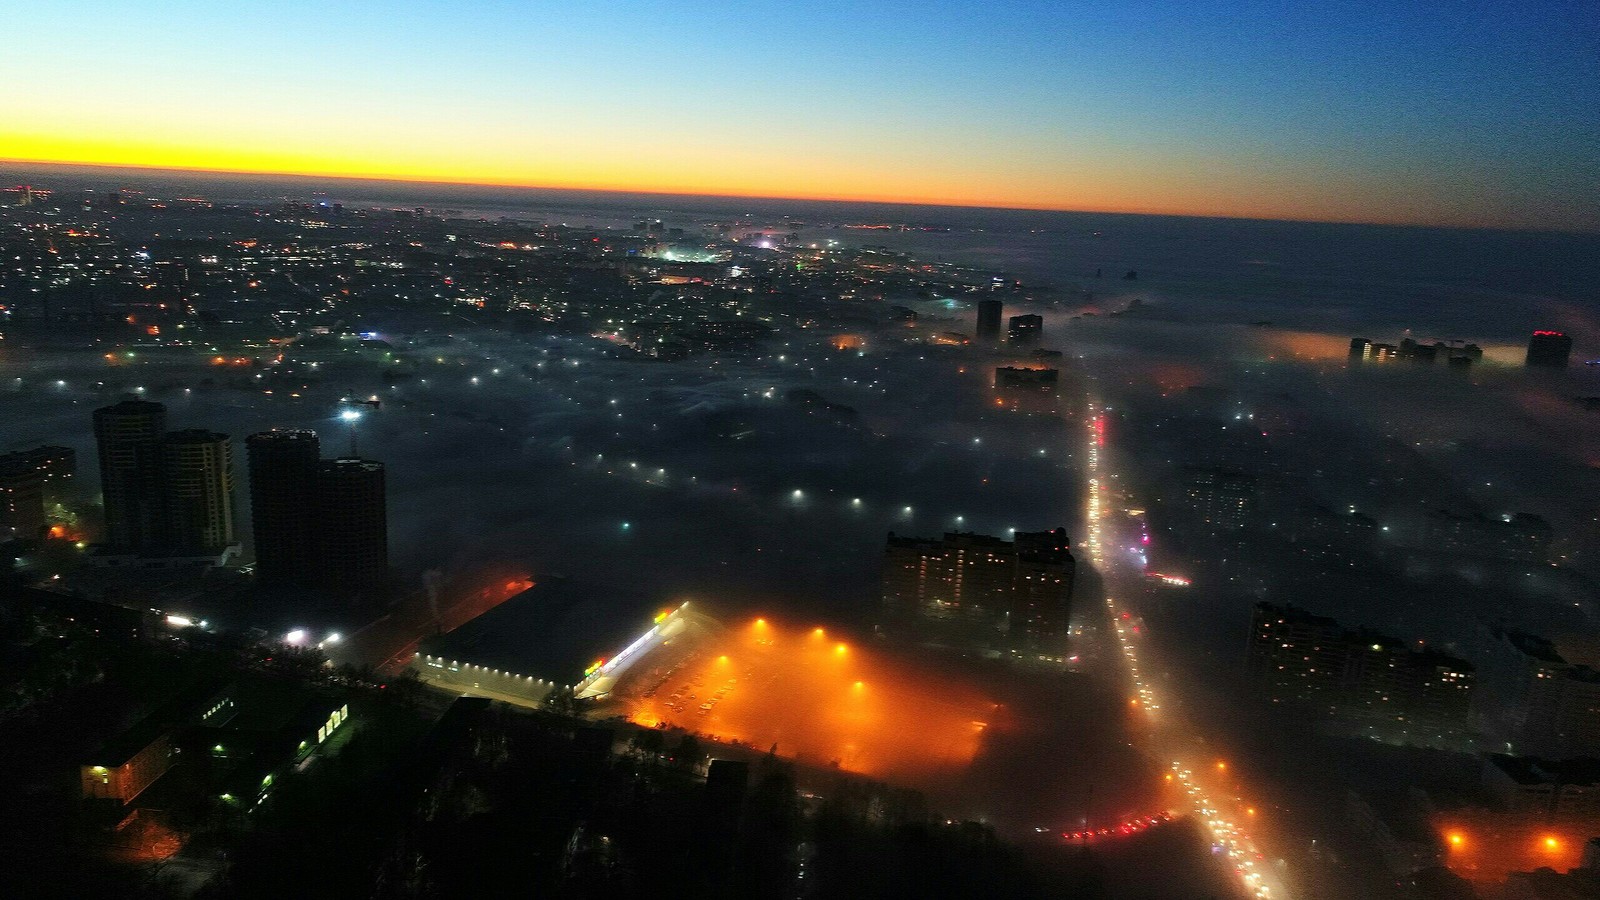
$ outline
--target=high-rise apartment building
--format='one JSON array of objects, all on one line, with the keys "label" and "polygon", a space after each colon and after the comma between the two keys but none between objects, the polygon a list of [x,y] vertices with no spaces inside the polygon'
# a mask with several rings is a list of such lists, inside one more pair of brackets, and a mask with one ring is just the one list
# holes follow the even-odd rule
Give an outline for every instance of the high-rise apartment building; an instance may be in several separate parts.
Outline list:
[{"label": "high-rise apartment building", "polygon": [[235,506],[231,444],[228,435],[199,429],[169,432],[162,441],[163,470],[161,487],[165,510],[166,552],[176,556],[215,555],[234,543]]},{"label": "high-rise apartment building", "polygon": [[[166,408],[160,403],[129,400],[94,411],[94,419],[106,520],[104,544],[110,555],[156,558],[217,556],[233,549],[236,511],[233,487],[231,444],[227,435],[203,430],[166,431]],[[52,476],[70,467],[70,458],[54,452],[41,464]]]},{"label": "high-rise apartment building", "polygon": [[883,600],[887,613],[899,619],[964,620],[992,627],[999,631],[1034,640],[1065,633],[1076,566],[1064,528],[1045,532],[1016,534],[1014,542],[972,533],[946,533],[942,539],[907,538],[889,534],[883,566]]},{"label": "high-rise apartment building", "polygon": [[307,430],[277,430],[255,434],[247,439],[257,580],[262,584],[314,588],[335,595],[377,597],[382,593],[388,577],[386,487],[385,472],[382,463],[354,457],[319,459],[320,443],[317,433]]},{"label": "high-rise apartment building", "polygon": [[275,430],[251,435],[247,440],[251,513],[256,579],[263,584],[308,585],[313,581],[317,567],[313,501],[320,458],[320,442],[316,432],[308,430]]},{"label": "high-rise apartment building", "polygon": [[44,502],[44,476],[36,468],[0,458],[0,542],[11,538],[32,539],[39,537],[46,525]]},{"label": "high-rise apartment building", "polygon": [[1412,648],[1407,643],[1371,630],[1342,628],[1335,619],[1314,615],[1293,605],[1259,603],[1255,608],[1248,651],[1248,671],[1258,679],[1271,702],[1292,706],[1361,728],[1368,737],[1426,746],[1459,747],[1467,741],[1476,673],[1472,664],[1447,654]]},{"label": "high-rise apartment building", "polygon": [[1480,634],[1479,657],[1485,696],[1482,705],[1484,723],[1497,739],[1518,754],[1558,759],[1600,756],[1600,671],[1567,661],[1549,640],[1509,629],[1489,627]]},{"label": "high-rise apartment building", "polygon": [[153,552],[166,544],[165,512],[162,494],[163,453],[162,442],[166,432],[166,411],[163,404],[137,400],[125,400],[114,405],[95,410],[94,419],[105,512],[105,543],[118,552]]},{"label": "high-rise apartment building", "polygon": [[1568,364],[1573,342],[1571,337],[1562,332],[1547,330],[1538,330],[1531,335],[1524,365],[1532,367],[1565,368]]},{"label": "high-rise apartment building", "polygon": [[1247,524],[1257,501],[1257,479],[1252,475],[1219,467],[1191,466],[1183,470],[1183,489],[1190,511],[1203,522],[1219,530],[1234,530],[1242,528]]},{"label": "high-rise apartment building", "polygon": [[388,574],[385,469],[381,463],[352,456],[320,461],[317,472],[314,504],[318,566],[316,584],[334,593],[372,594],[381,591]]},{"label": "high-rise apartment building", "polygon": [[1008,339],[1010,343],[1020,346],[1037,346],[1042,339],[1043,325],[1042,316],[1031,314],[1026,315],[1014,316],[1009,318]]},{"label": "high-rise apartment building", "polygon": [[0,470],[28,469],[36,471],[41,475],[45,504],[62,501],[76,470],[76,453],[71,447],[46,445],[27,450],[0,454]]},{"label": "high-rise apartment building", "polygon": [[978,339],[982,341],[998,342],[1000,337],[1004,305],[999,299],[984,299],[977,302],[977,313],[975,333]]}]

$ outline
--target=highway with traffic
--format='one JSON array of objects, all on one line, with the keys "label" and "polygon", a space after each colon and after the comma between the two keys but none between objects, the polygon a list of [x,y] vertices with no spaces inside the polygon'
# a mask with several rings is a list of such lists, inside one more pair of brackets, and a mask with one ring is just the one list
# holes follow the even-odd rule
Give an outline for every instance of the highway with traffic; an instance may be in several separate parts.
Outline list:
[{"label": "highway with traffic", "polygon": [[1260,850],[1246,825],[1257,822],[1256,806],[1246,805],[1236,771],[1232,772],[1227,761],[1206,754],[1207,736],[1184,714],[1181,699],[1165,686],[1158,692],[1151,673],[1160,669],[1147,659],[1146,625],[1135,609],[1117,598],[1139,596],[1146,588],[1145,558],[1139,547],[1142,534],[1130,535],[1135,518],[1112,503],[1118,476],[1109,465],[1104,408],[1092,401],[1088,407],[1087,488],[1085,541],[1088,558],[1104,582],[1106,619],[1117,640],[1130,690],[1129,705],[1141,709],[1148,720],[1146,751],[1171,765],[1164,778],[1175,787],[1182,806],[1176,812],[1196,818],[1211,840],[1213,852],[1227,858],[1244,896],[1264,900],[1281,900],[1290,896],[1274,863]]}]

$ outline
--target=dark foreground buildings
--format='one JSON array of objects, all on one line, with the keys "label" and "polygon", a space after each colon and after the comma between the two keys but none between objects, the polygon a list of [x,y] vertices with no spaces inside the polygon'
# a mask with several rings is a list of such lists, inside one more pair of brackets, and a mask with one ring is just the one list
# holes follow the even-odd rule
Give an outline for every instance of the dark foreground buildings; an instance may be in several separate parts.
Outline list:
[{"label": "dark foreground buildings", "polygon": [[353,457],[321,459],[318,435],[308,429],[261,432],[248,437],[252,518],[258,581],[266,585],[320,589],[337,595],[381,596],[387,580],[387,527],[385,470],[381,462]]},{"label": "dark foreground buildings", "polygon": [[882,569],[883,599],[886,615],[897,624],[955,626],[952,631],[980,644],[1051,654],[1058,649],[1067,630],[1076,563],[1064,528],[1016,535],[1012,541],[971,533],[946,533],[941,540],[889,535]]}]

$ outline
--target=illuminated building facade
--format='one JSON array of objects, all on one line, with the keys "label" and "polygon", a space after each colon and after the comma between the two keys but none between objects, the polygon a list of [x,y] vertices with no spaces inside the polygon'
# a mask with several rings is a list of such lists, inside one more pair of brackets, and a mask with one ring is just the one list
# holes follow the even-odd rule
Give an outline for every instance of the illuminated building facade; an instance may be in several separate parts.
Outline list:
[{"label": "illuminated building facade", "polygon": [[47,522],[44,509],[44,476],[34,467],[11,463],[0,457],[0,541],[11,538],[24,539],[36,539],[43,531]]},{"label": "illuminated building facade", "polygon": [[129,803],[171,768],[175,759],[170,729],[164,723],[136,726],[99,750],[93,762],[80,765],[80,793],[85,799],[114,799],[123,804]]},{"label": "illuminated building facade", "polygon": [[1059,382],[1059,370],[1052,368],[1006,367],[996,367],[995,374],[995,388],[1003,393],[1012,392],[1023,392],[1041,394],[1056,394]]},{"label": "illuminated building facade", "polygon": [[1186,467],[1183,473],[1183,488],[1191,512],[1204,523],[1220,530],[1236,530],[1246,526],[1257,502],[1257,480],[1253,475],[1216,467]]},{"label": "illuminated building facade", "polygon": [[1013,542],[975,533],[946,533],[941,540],[889,535],[882,569],[883,601],[887,614],[901,620],[965,621],[990,628],[1028,644],[1066,632],[1076,564],[1064,528],[1051,531],[1016,534]]},{"label": "illuminated building facade", "polygon": [[1447,654],[1410,648],[1406,643],[1367,629],[1343,629],[1335,619],[1314,615],[1294,606],[1260,602],[1255,608],[1247,657],[1248,668],[1272,703],[1299,707],[1321,716],[1358,726],[1366,736],[1398,743],[1445,747],[1459,746],[1468,740],[1476,674],[1472,664]]},{"label": "illuminated building facade", "polygon": [[1037,346],[1043,338],[1043,317],[1035,314],[1011,316],[1008,321],[1008,339],[1010,343],[1020,346]]},{"label": "illuminated building facade", "polygon": [[996,367],[994,383],[996,405],[1001,408],[1027,413],[1052,414],[1058,411],[1059,370],[1045,367],[1007,367]]},{"label": "illuminated building facade", "polygon": [[41,478],[43,501],[49,503],[62,501],[76,471],[76,452],[70,447],[46,445],[27,450],[0,454],[0,471],[32,470],[38,472]]}]

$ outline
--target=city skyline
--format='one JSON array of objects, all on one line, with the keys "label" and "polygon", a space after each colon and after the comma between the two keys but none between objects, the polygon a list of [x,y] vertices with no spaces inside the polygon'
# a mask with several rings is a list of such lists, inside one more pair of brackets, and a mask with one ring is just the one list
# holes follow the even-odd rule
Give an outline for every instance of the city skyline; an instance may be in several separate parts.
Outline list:
[{"label": "city skyline", "polygon": [[[947,3],[916,13],[884,7],[736,16],[719,10],[663,4],[518,15],[510,6],[467,15],[422,3],[402,4],[383,23],[298,3],[279,8],[272,19],[214,16],[180,3],[153,9],[36,10],[20,26],[36,37],[0,61],[0,73],[17,88],[0,101],[0,158],[21,161],[644,192],[1267,218],[1596,230],[1600,219],[1583,199],[1597,193],[1595,36],[1578,9],[1551,4],[1447,12],[1373,5],[1332,13],[1204,7],[1191,10],[1058,8],[1025,1],[994,5]],[[98,85],[63,102],[50,60],[62,41],[76,41],[80,78]]]}]

